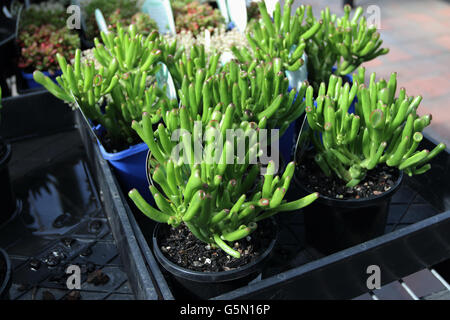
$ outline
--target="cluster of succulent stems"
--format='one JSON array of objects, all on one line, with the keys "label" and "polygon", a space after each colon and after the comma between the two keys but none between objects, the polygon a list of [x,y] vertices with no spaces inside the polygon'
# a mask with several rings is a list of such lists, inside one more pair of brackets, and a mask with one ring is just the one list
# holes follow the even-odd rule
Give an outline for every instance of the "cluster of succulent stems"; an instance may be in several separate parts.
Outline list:
[{"label": "cluster of succulent stems", "polygon": [[[428,162],[447,147],[442,143],[438,144],[432,151],[427,150],[417,151],[418,147],[423,138],[422,130],[431,123],[431,115],[418,116],[417,109],[422,99],[421,96],[414,97],[406,95],[406,90],[401,87],[396,97],[397,85],[397,73],[392,73],[388,81],[381,79],[376,82],[376,74],[372,73],[367,88],[364,83],[365,69],[359,68],[352,85],[342,83],[342,78],[331,75],[328,84],[321,83],[315,103],[312,98],[313,87],[307,88],[306,101],[307,120],[311,130],[311,139],[316,150],[315,161],[327,176],[335,175],[346,182],[348,187],[354,187],[364,179],[368,170],[372,170],[379,164],[385,164],[390,167],[396,167],[410,175],[421,174],[432,168]],[[355,112],[349,114],[349,108],[356,97]]]}]

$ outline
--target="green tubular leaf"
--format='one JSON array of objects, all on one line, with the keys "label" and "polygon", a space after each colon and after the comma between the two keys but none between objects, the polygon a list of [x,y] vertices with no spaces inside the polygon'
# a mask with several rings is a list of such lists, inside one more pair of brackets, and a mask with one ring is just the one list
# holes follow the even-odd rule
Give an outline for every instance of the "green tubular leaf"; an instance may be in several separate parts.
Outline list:
[{"label": "green tubular leaf", "polygon": [[388,87],[389,95],[388,102],[384,102],[386,103],[384,104],[391,105],[394,101],[397,85],[397,74],[395,71],[393,74],[392,72],[388,83]]},{"label": "green tubular leaf", "polygon": [[203,183],[201,179],[201,174],[200,170],[196,169],[191,173],[191,174],[186,185],[184,192],[184,199],[185,203],[189,202],[194,192],[198,189],[202,187]]},{"label": "green tubular leaf", "polygon": [[286,190],[283,188],[276,188],[274,193],[273,194],[271,200],[270,198],[269,206],[272,210],[273,209],[279,206],[281,203],[285,194]]},{"label": "green tubular leaf", "polygon": [[313,193],[300,199],[282,204],[276,208],[278,212],[293,211],[298,210],[307,206],[314,202],[319,196],[319,193]]},{"label": "green tubular leaf", "polygon": [[406,149],[410,139],[409,137],[404,137],[406,138],[402,139],[397,149],[394,154],[392,154],[386,162],[387,165],[390,166],[397,166],[400,164],[401,160],[406,152]]},{"label": "green tubular leaf", "polygon": [[170,156],[173,148],[172,143],[166,131],[166,129],[162,123],[160,123],[157,129],[158,139],[162,146],[165,155]]},{"label": "green tubular leaf", "polygon": [[178,193],[178,188],[176,180],[176,175],[175,171],[176,169],[174,163],[170,158],[167,162],[166,166],[167,174],[167,180],[170,190],[171,188],[172,194],[176,196]]},{"label": "green tubular leaf", "polygon": [[225,209],[224,209],[217,213],[212,217],[211,221],[211,225],[216,225],[221,221],[226,218],[229,214],[229,210]]},{"label": "green tubular leaf", "polygon": [[157,191],[155,187],[151,186],[150,185],[150,189],[156,204],[159,209],[160,210],[165,213],[168,214],[174,214],[176,213],[172,207],[170,206],[170,202],[165,198]]},{"label": "green tubular leaf", "polygon": [[132,189],[128,194],[129,196],[133,201],[138,209],[146,215],[146,216],[155,221],[163,223],[167,223],[170,217],[171,216],[167,215],[160,211],[155,209],[147,203],[144,199],[136,189]]},{"label": "green tubular leaf", "polygon": [[248,227],[244,227],[246,228],[241,229],[228,233],[222,234],[222,238],[230,242],[239,240],[246,237],[251,233],[254,231],[250,228]]},{"label": "green tubular leaf", "polygon": [[75,102],[73,98],[57,85],[49,78],[39,71],[34,71],[33,76],[34,80],[45,87],[52,94],[59,99],[69,102]]},{"label": "green tubular leaf", "polygon": [[366,167],[369,170],[371,170],[375,168],[375,167],[378,163],[387,145],[387,143],[386,142],[382,142],[379,146],[375,154],[370,158]]},{"label": "green tubular leaf", "polygon": [[427,164],[418,169],[414,169],[413,172],[413,174],[420,175],[418,174],[422,174],[426,172],[431,169],[431,165],[429,164]]},{"label": "green tubular leaf", "polygon": [[420,164],[422,164],[426,162],[428,162],[438,155],[440,153],[446,149],[446,145],[444,143],[440,143],[434,148],[433,149],[428,155],[425,160],[420,162]]},{"label": "green tubular leaf", "polygon": [[394,119],[389,126],[391,131],[395,129],[399,126],[405,121],[407,112],[409,105],[408,101],[406,98],[400,105],[396,115],[395,115]]},{"label": "green tubular leaf", "polygon": [[204,191],[202,190],[198,190],[194,195],[191,200],[188,208],[183,216],[183,221],[187,222],[191,221],[200,210],[200,208],[204,202],[206,195]]},{"label": "green tubular leaf", "polygon": [[269,119],[279,108],[283,99],[283,94],[279,94],[281,95],[278,95],[268,108],[258,114],[258,120],[260,121],[263,117],[267,117]]},{"label": "green tubular leaf", "polygon": [[238,251],[236,251],[230,247],[216,234],[214,236],[215,243],[223,250],[228,254],[233,257],[239,259],[241,255],[240,254]]},{"label": "green tubular leaf", "polygon": [[405,160],[402,161],[398,168],[399,170],[403,170],[409,167],[413,166],[417,164],[426,158],[430,152],[427,150],[423,150],[419,152],[418,152]]},{"label": "green tubular leaf", "polygon": [[154,158],[160,163],[164,163],[165,159],[165,158],[161,152],[161,151],[155,140],[153,131],[152,127],[152,123],[151,116],[146,112],[144,112],[142,116],[142,126],[144,138],[144,141],[148,146]]},{"label": "green tubular leaf", "polygon": [[230,210],[230,214],[228,215],[231,215],[235,213],[237,213],[241,210],[241,206],[242,206],[246,199],[246,195],[244,193],[236,202]]},{"label": "green tubular leaf", "polygon": [[238,217],[239,220],[243,220],[251,216],[256,212],[255,210],[255,206],[251,204],[242,210]]},{"label": "green tubular leaf", "polygon": [[300,38],[306,41],[307,40],[309,40],[322,26],[322,20],[320,20],[316,22],[315,21],[314,25],[301,35]]},{"label": "green tubular leaf", "polygon": [[262,192],[262,196],[263,198],[267,198],[270,196],[272,183],[273,177],[275,170],[275,164],[273,160],[269,161],[267,168],[266,173],[264,176],[264,182]]}]

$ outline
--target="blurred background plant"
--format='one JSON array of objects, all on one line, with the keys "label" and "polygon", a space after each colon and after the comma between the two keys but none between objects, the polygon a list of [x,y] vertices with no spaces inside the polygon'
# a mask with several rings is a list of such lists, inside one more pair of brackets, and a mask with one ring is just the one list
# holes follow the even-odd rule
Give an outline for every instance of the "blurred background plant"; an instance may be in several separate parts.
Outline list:
[{"label": "blurred background plant", "polygon": [[224,26],[220,26],[212,30],[214,31],[210,33],[209,42],[208,46],[206,42],[208,37],[205,30],[202,31],[195,35],[189,30],[183,30],[175,35],[165,35],[165,38],[170,42],[177,39],[177,47],[191,48],[195,45],[204,45],[207,54],[211,54],[214,52],[219,52],[223,55],[228,52],[231,53],[231,48],[234,46],[240,49],[245,48],[250,49],[246,36],[235,29],[227,31]]},{"label": "blurred background plant", "polygon": [[20,24],[19,28],[21,29],[25,28],[30,25],[40,26],[45,24],[49,24],[54,26],[58,28],[64,28],[66,25],[66,6],[70,2],[66,1],[60,1],[50,0],[52,1],[47,1],[36,4],[32,4],[25,10],[23,10],[20,19]]},{"label": "blurred background plant", "polygon": [[218,10],[213,8],[210,4],[197,1],[176,0],[171,3],[173,11],[177,34],[183,30],[190,30],[194,35],[198,35],[203,30],[207,29],[213,32],[215,28],[219,27],[222,24],[224,24],[224,19]]},{"label": "blurred background plant", "polygon": [[116,9],[111,16],[107,17],[108,27],[110,30],[114,30],[117,26],[118,22],[119,23],[126,26],[132,24],[134,24],[138,33],[144,35],[149,35],[153,31],[158,29],[156,22],[147,14],[142,12],[138,12],[134,14],[130,17],[128,17],[123,14],[121,9]]},{"label": "blurred background plant", "polygon": [[76,50],[80,45],[80,41],[78,35],[70,32],[67,28],[59,28],[53,25],[49,24],[38,26],[31,24],[21,30],[19,35],[18,42],[21,52],[18,66],[26,72],[31,73],[35,70],[48,71],[52,73],[60,69],[55,54],[59,53],[68,60],[73,59]]},{"label": "blurred background plant", "polygon": [[100,37],[100,32],[98,28],[95,16],[95,9],[100,9],[106,21],[107,25],[112,27],[113,30],[116,27],[118,22],[125,26],[132,24],[136,24],[137,32],[147,36],[152,31],[157,29],[156,23],[146,14],[139,12],[139,9],[142,4],[142,0],[81,0],[80,2],[85,19],[86,25],[86,38],[91,40],[96,37]]}]

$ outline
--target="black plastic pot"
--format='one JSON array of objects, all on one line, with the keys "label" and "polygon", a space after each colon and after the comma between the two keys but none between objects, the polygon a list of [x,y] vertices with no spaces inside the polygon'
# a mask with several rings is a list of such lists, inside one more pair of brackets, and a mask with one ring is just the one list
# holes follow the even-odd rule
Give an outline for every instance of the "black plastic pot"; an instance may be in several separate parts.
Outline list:
[{"label": "black plastic pot", "polygon": [[[270,256],[277,240],[277,229],[275,224],[275,235],[266,250],[255,260],[242,267],[233,270],[220,272],[199,272],[180,267],[166,258],[160,249],[159,240],[168,230],[168,225],[162,224],[157,224],[153,233],[153,250],[157,260],[162,265],[165,270],[169,272],[180,286],[186,295],[186,297],[197,299],[208,299],[244,286],[257,277],[263,268],[265,263]],[[276,223],[271,218],[272,223]]]},{"label": "black plastic pot", "polygon": [[[322,253],[326,254],[330,254],[353,246],[372,239],[382,235],[385,231],[391,198],[400,187],[403,180],[403,172],[400,171],[399,176],[393,187],[380,195],[368,198],[356,199],[349,199],[345,200],[332,198],[321,195],[313,204],[303,208],[305,229],[305,235],[307,243]],[[309,194],[315,192],[305,188],[298,178],[294,177],[295,184],[303,194]]]},{"label": "black plastic pot", "polygon": [[0,138],[0,201],[2,208],[0,215],[0,226],[10,219],[14,214],[17,208],[16,201],[10,180],[9,165],[8,165],[11,158],[11,145],[6,143]]},{"label": "black plastic pot", "polygon": [[0,248],[0,300],[9,300],[9,291],[11,284],[11,272],[12,274],[11,262],[7,254],[4,250]]}]

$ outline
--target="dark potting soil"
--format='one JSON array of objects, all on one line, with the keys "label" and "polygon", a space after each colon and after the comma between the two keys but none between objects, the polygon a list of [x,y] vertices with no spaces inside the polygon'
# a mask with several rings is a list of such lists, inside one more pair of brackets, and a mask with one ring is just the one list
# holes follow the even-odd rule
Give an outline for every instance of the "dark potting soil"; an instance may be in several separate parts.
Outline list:
[{"label": "dark potting soil", "polygon": [[380,164],[372,170],[368,171],[365,178],[356,186],[351,188],[346,186],[346,182],[334,175],[327,177],[315,162],[312,156],[306,156],[299,166],[298,177],[305,188],[312,191],[331,198],[342,199],[353,199],[368,198],[380,195],[393,187],[399,177],[399,172],[397,168],[387,166],[386,164]]},{"label": "dark potting soil", "polygon": [[214,248],[207,244],[197,239],[183,223],[177,228],[172,228],[166,225],[159,233],[166,236],[159,240],[161,250],[168,259],[181,267],[192,270],[202,272],[219,272],[232,270],[240,267],[252,262],[262,255],[275,237],[276,231],[273,222],[267,219],[259,222],[256,230],[248,237],[235,242],[231,244],[235,250],[240,252],[241,258],[237,259],[228,255],[221,248]]}]

